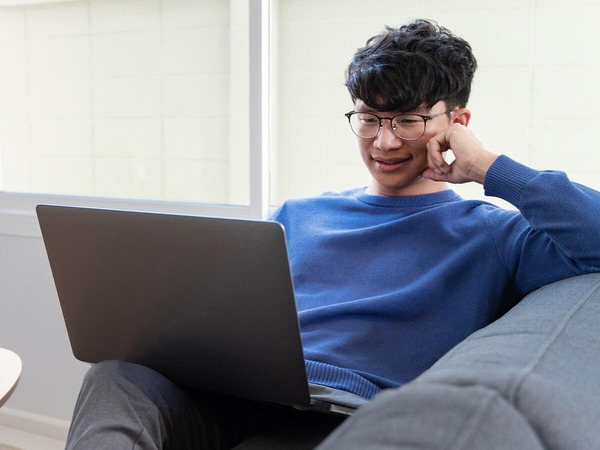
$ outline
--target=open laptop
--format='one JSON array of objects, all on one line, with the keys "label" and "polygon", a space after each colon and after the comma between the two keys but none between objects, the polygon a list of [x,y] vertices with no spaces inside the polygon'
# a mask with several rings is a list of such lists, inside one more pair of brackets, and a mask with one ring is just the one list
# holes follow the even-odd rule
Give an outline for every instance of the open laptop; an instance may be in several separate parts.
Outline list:
[{"label": "open laptop", "polygon": [[270,402],[342,414],[351,414],[355,408],[310,398],[283,226],[274,222],[49,205],[38,205],[37,214],[74,356],[81,361],[93,363],[109,359],[117,359],[149,366],[183,386],[218,392],[253,400]]}]

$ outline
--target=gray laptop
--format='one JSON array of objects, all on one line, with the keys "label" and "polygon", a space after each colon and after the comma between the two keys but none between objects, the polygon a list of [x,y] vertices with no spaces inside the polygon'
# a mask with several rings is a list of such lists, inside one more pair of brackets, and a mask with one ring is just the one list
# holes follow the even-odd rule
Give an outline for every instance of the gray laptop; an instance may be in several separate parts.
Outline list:
[{"label": "gray laptop", "polygon": [[183,386],[223,393],[248,399],[347,414],[354,409],[310,397],[283,226],[273,222],[48,205],[38,205],[37,214],[74,356],[81,361],[93,363],[109,359],[116,359],[147,365]]}]

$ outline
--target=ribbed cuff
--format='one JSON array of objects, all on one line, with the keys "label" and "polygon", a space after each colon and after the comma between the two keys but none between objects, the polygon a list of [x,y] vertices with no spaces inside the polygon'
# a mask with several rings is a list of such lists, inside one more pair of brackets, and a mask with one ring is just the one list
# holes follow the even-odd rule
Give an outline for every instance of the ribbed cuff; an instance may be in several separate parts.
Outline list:
[{"label": "ribbed cuff", "polygon": [[363,377],[349,370],[340,368],[329,364],[306,360],[306,367],[308,379],[310,383],[318,384],[326,386],[355,394],[366,399],[370,399],[382,390],[379,387]]},{"label": "ribbed cuff", "polygon": [[484,190],[486,195],[500,198],[509,202],[518,208],[522,191],[525,185],[532,179],[539,174],[539,171],[528,167],[513,160],[505,155],[500,155],[489,169],[484,181]]}]

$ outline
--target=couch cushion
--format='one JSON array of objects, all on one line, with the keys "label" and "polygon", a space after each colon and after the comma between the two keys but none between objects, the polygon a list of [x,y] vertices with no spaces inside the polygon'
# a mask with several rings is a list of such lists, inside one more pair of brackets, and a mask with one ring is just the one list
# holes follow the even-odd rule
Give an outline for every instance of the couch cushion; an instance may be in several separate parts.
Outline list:
[{"label": "couch cushion", "polygon": [[499,320],[474,334],[453,349],[419,378],[403,387],[383,393],[370,404],[362,408],[319,448],[324,449],[426,448],[465,449],[491,448],[548,449],[566,450],[600,448],[600,273],[567,279],[547,286],[531,294]]},{"label": "couch cushion", "polygon": [[323,450],[337,449],[341,450],[386,449],[501,449],[511,450],[520,449],[542,450],[543,448],[535,434],[521,415],[496,392],[479,386],[455,386],[450,384],[418,383],[404,389],[390,390],[381,394],[371,403],[362,407],[356,415],[349,419],[328,438],[318,449]]}]

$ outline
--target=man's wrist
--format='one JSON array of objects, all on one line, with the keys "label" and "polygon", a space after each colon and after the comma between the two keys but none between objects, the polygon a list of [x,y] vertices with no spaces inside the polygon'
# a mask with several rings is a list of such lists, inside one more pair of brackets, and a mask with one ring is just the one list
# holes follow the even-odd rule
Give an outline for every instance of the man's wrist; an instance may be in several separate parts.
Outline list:
[{"label": "man's wrist", "polygon": [[471,173],[472,180],[482,185],[489,170],[489,169],[499,156],[500,155],[489,152],[486,152],[483,156],[473,163],[470,169]]}]

